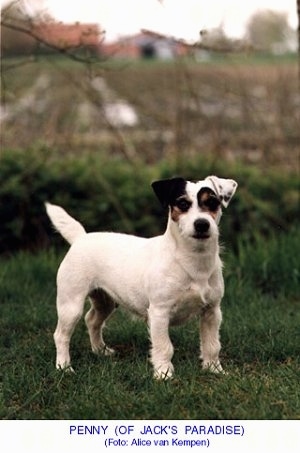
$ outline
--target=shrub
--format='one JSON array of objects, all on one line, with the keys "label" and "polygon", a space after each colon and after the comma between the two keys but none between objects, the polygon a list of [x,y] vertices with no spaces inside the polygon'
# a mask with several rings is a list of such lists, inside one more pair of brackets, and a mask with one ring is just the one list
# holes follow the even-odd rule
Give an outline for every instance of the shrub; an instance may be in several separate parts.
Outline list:
[{"label": "shrub", "polygon": [[[150,236],[161,233],[165,226],[166,216],[152,192],[150,185],[153,180],[173,176],[179,173],[175,161],[163,161],[153,165],[131,164],[117,157],[108,157],[100,154],[88,153],[79,156],[72,154],[61,155],[48,149],[29,149],[25,151],[6,150],[2,153],[0,169],[0,252],[8,252],[23,249],[35,249],[47,246],[53,238],[53,232],[45,212],[44,201],[60,204],[84,224],[88,231],[95,230],[114,230],[146,236]],[[257,236],[265,236],[282,231],[288,231],[296,219],[299,203],[298,195],[299,185],[296,175],[291,175],[264,171],[238,163],[231,164],[200,157],[181,164],[180,174],[188,179],[201,179],[210,174],[237,179],[239,188],[228,210],[224,212],[221,230],[226,242],[236,247],[241,237],[253,239]]]}]

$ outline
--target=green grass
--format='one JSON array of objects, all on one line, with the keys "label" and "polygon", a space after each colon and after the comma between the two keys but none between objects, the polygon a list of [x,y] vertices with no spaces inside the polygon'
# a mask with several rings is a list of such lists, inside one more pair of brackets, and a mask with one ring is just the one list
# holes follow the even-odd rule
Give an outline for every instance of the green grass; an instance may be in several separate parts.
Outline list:
[{"label": "green grass", "polygon": [[105,332],[107,343],[115,347],[118,352],[114,358],[96,357],[90,351],[88,337],[83,321],[78,326],[72,339],[71,350],[75,374],[59,373],[54,368],[55,353],[52,335],[56,322],[55,299],[55,274],[62,254],[51,251],[36,254],[20,253],[8,259],[1,259],[0,267],[1,341],[0,358],[1,362],[0,417],[7,419],[300,419],[299,375],[300,371],[300,303],[297,293],[299,282],[298,263],[300,236],[296,230],[267,241],[260,239],[251,243],[241,241],[237,257],[226,249],[223,256],[225,263],[226,294],[223,302],[222,349],[221,358],[228,375],[217,376],[201,370],[198,364],[198,339],[197,322],[193,321],[179,328],[170,329],[175,349],[174,361],[176,376],[171,382],[155,382],[152,378],[152,369],[147,359],[149,345],[146,326],[140,321],[132,319],[127,313],[119,311],[111,319]]}]

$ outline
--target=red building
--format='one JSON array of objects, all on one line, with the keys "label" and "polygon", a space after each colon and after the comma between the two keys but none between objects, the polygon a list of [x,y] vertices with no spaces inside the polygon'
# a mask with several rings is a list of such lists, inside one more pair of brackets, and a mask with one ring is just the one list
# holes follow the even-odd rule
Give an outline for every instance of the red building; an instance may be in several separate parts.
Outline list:
[{"label": "red building", "polygon": [[82,23],[69,24],[53,22],[45,23],[38,23],[34,25],[32,31],[33,35],[40,39],[45,43],[59,49],[66,49],[83,47],[87,47],[93,49],[98,49],[100,40],[102,35],[97,24],[80,24]]},{"label": "red building", "polygon": [[171,59],[187,55],[190,51],[190,46],[183,42],[172,37],[170,37],[154,32],[146,30],[142,30],[141,32],[135,35],[124,37],[112,43],[107,43],[103,42],[100,46],[100,52],[102,55],[120,58],[148,58]]}]

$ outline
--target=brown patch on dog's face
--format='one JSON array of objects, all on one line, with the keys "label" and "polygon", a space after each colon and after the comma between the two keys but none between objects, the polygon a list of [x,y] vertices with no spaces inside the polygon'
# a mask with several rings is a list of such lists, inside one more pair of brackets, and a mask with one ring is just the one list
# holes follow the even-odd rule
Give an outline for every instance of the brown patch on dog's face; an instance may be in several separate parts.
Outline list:
[{"label": "brown patch on dog's face", "polygon": [[180,216],[188,212],[189,208],[191,207],[192,203],[186,196],[182,196],[175,200],[174,204],[171,208],[171,217],[173,221],[178,222]]},{"label": "brown patch on dog's face", "polygon": [[176,207],[172,207],[171,210],[171,217],[174,222],[178,222],[180,217],[182,214],[182,212]]},{"label": "brown patch on dog's face", "polygon": [[221,201],[216,195],[210,188],[203,188],[198,192],[197,196],[198,200],[198,204],[202,211],[209,213],[215,220],[216,218],[221,205]]}]

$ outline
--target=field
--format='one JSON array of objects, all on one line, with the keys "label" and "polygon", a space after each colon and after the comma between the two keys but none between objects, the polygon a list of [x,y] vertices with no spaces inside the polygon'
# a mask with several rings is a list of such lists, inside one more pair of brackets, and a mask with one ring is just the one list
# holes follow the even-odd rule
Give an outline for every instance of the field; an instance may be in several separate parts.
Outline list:
[{"label": "field", "polygon": [[219,59],[206,63],[198,63],[188,60],[180,60],[173,62],[119,62],[114,60],[90,65],[83,65],[54,57],[42,58],[19,67],[18,62],[8,59],[3,62],[3,85],[2,96],[4,103],[2,144],[5,149],[33,147],[55,149],[64,154],[74,152],[81,154],[87,150],[100,154],[116,155],[132,162],[153,163],[160,159],[176,159],[180,168],[189,160],[198,155],[213,155],[217,158],[232,161],[238,158],[251,164],[272,167],[280,165],[288,170],[295,169],[299,155],[299,100],[296,57],[273,60],[245,56]]},{"label": "field", "polygon": [[[297,65],[293,57],[274,61],[242,58],[217,60],[201,64],[189,61],[147,63],[109,62],[92,65],[81,65],[52,56],[25,64],[13,59],[4,60],[2,96],[4,100],[0,180],[0,302],[1,306],[0,381],[0,417],[4,419],[300,419],[299,377],[300,373],[299,226],[299,93],[297,89]],[[80,322],[72,339],[71,352],[75,374],[61,373],[54,369],[55,351],[52,336],[56,322],[55,297],[55,277],[58,265],[67,247],[52,233],[42,205],[47,200],[62,204],[89,229],[111,229],[149,236],[163,231],[165,216],[151,193],[150,181],[175,174],[194,179],[211,174],[237,179],[239,186],[236,196],[223,217],[221,231],[226,289],[223,305],[222,344],[221,359],[227,374],[218,376],[202,371],[198,362],[198,329],[196,320],[170,331],[175,350],[174,361],[176,376],[171,382],[154,382],[148,356],[149,343],[146,325],[119,309],[108,322],[105,334],[107,343],[118,351],[113,358],[97,357],[92,354],[84,322]]]}]

